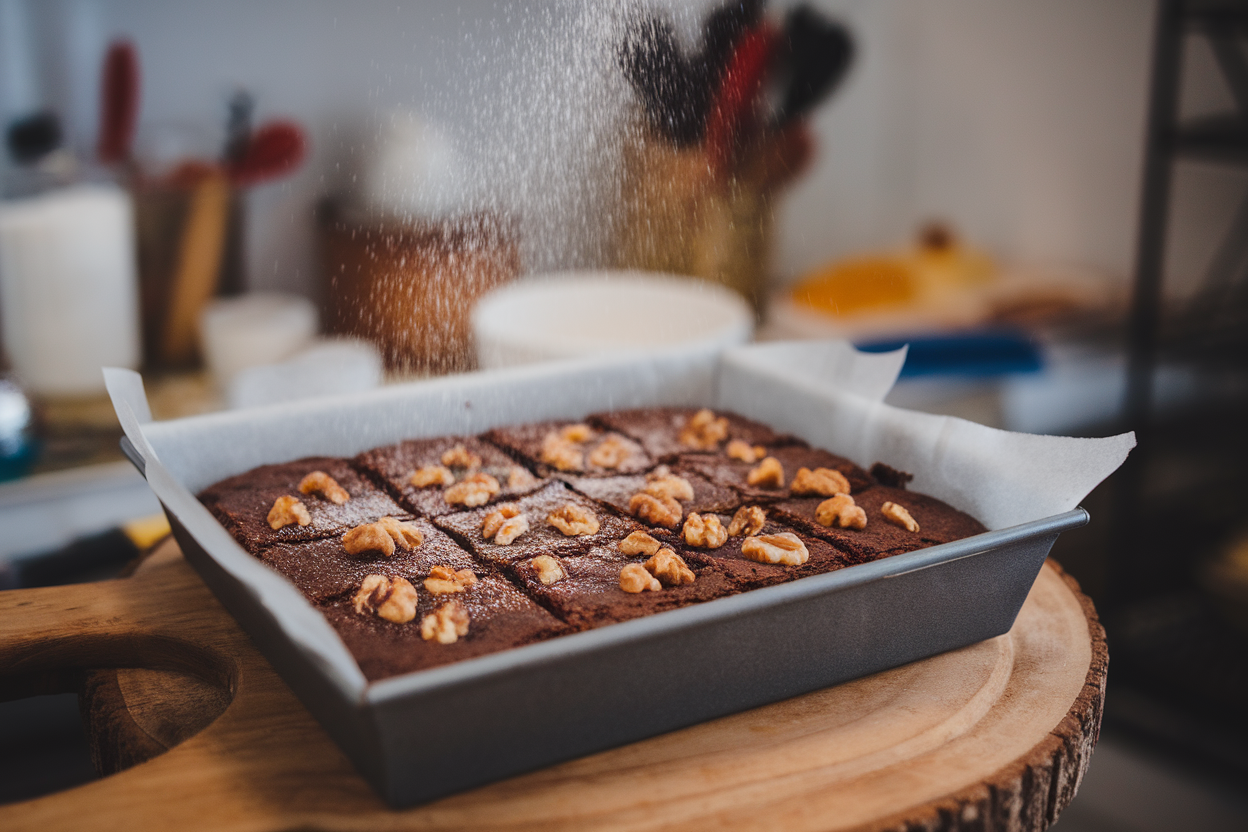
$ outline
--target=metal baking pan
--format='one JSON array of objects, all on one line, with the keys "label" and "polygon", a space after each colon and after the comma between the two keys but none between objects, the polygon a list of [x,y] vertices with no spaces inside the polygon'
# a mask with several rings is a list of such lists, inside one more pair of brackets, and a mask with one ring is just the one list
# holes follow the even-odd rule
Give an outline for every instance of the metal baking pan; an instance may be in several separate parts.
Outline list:
[{"label": "metal baking pan", "polygon": [[[875,410],[889,382],[851,377],[876,358],[852,358],[846,390],[834,391],[821,382],[804,386],[745,351],[736,358],[705,353],[594,362],[456,377],[391,388],[350,401],[331,400],[152,424],[137,376],[110,370],[109,387],[126,433],[127,452],[159,497],[187,560],[377,792],[395,807],[411,805],[519,773],[828,686],[1002,634],[1010,628],[1058,533],[1087,523],[1087,512],[1075,508],[958,541],[764,589],[369,684],[331,628],[292,585],[245,552],[192,495],[206,485],[260,464],[314,454],[344,455],[413,436],[478,432],[494,425],[558,417],[579,418],[595,410],[662,404],[724,406],[766,421],[779,388],[793,417],[774,425],[790,431],[825,407],[820,424],[844,424],[845,409]],[[1104,454],[1097,482],[1115,468],[1131,444],[1120,442]],[[905,439],[885,432],[891,444],[905,463]],[[767,401],[750,406],[752,388],[768,389]],[[819,431],[807,424],[806,439],[827,446]]]}]

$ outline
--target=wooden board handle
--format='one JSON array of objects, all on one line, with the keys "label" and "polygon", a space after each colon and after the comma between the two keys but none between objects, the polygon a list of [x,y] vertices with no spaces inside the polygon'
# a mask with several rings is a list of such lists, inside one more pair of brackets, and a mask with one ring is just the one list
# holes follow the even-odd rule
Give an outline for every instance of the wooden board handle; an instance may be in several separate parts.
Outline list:
[{"label": "wooden board handle", "polygon": [[[230,685],[235,671],[233,662],[201,640],[194,625],[195,616],[202,614],[206,591],[194,592],[194,587],[162,584],[145,575],[96,583],[0,591],[0,696],[20,683],[20,678],[76,670],[121,667],[179,670]],[[196,605],[180,607],[179,600],[191,601]]]}]

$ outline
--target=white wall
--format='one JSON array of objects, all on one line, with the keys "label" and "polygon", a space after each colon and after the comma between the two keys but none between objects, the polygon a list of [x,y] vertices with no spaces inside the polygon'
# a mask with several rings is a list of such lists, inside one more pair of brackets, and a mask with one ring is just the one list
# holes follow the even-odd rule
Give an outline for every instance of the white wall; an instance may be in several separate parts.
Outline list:
[{"label": "white wall", "polygon": [[[1085,263],[1126,275],[1132,266],[1154,5],[1140,0],[818,0],[818,5],[847,21],[856,35],[860,57],[845,88],[814,120],[820,151],[815,167],[782,204],[776,272],[787,279],[835,255],[905,241],[918,223],[933,216],[949,219],[970,239],[1003,256]],[[76,48],[56,99],[75,108],[69,119],[80,145],[90,147],[98,62],[107,39],[124,34],[138,43],[144,73],[143,132],[176,121],[196,126],[208,151],[218,146],[226,99],[240,85],[257,94],[260,118],[279,115],[300,119],[310,130],[314,156],[296,178],[255,190],[251,205],[249,264],[256,287],[309,288],[314,265],[310,210],[317,195],[350,183],[377,114],[400,104],[434,113],[464,139],[491,123],[491,109],[510,97],[508,75],[527,75],[521,88],[551,96],[585,90],[585,66],[532,78],[544,58],[554,66],[577,52],[544,42],[583,6],[574,2],[346,2],[342,0],[219,0],[210,4],[153,0],[43,0],[29,9],[59,36],[44,36],[44,50]],[[530,108],[527,119],[503,118],[511,131],[522,125],[554,133],[587,128],[565,108],[544,121]],[[586,148],[562,147],[571,169],[611,150],[600,130]],[[494,171],[506,168],[508,143],[497,135],[487,142],[476,136],[475,151],[496,155]],[[1175,255],[1189,271],[1207,255],[1195,250]],[[665,0],[667,6],[706,6],[704,0]],[[586,109],[606,108],[610,96],[590,101]],[[579,198],[564,177],[562,199]],[[539,175],[522,187],[542,188]],[[548,136],[541,148],[560,147]],[[550,257],[576,259],[576,251]]]}]

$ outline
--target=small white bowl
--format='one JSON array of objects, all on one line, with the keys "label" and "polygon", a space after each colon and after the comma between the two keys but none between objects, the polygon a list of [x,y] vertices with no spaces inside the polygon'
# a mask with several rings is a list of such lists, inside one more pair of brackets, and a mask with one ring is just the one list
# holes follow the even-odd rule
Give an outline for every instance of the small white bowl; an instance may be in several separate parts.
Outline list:
[{"label": "small white bowl", "polygon": [[483,368],[498,368],[552,360],[677,347],[729,347],[747,342],[752,334],[754,318],[750,307],[738,294],[724,287],[698,279],[662,273],[602,270],[559,273],[526,279],[490,292],[479,301],[471,316],[479,364]]}]

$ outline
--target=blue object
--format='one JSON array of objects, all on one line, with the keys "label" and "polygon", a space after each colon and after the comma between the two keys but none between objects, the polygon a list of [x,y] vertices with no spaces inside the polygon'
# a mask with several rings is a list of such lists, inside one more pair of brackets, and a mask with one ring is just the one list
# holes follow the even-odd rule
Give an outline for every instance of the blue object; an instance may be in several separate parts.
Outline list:
[{"label": "blue object", "polygon": [[872,341],[855,344],[859,350],[867,352],[889,352],[908,345],[910,349],[899,377],[957,376],[979,378],[1011,374],[1034,373],[1043,369],[1043,358],[1039,346],[1023,332],[1010,329],[940,335],[923,335],[910,338]]}]

